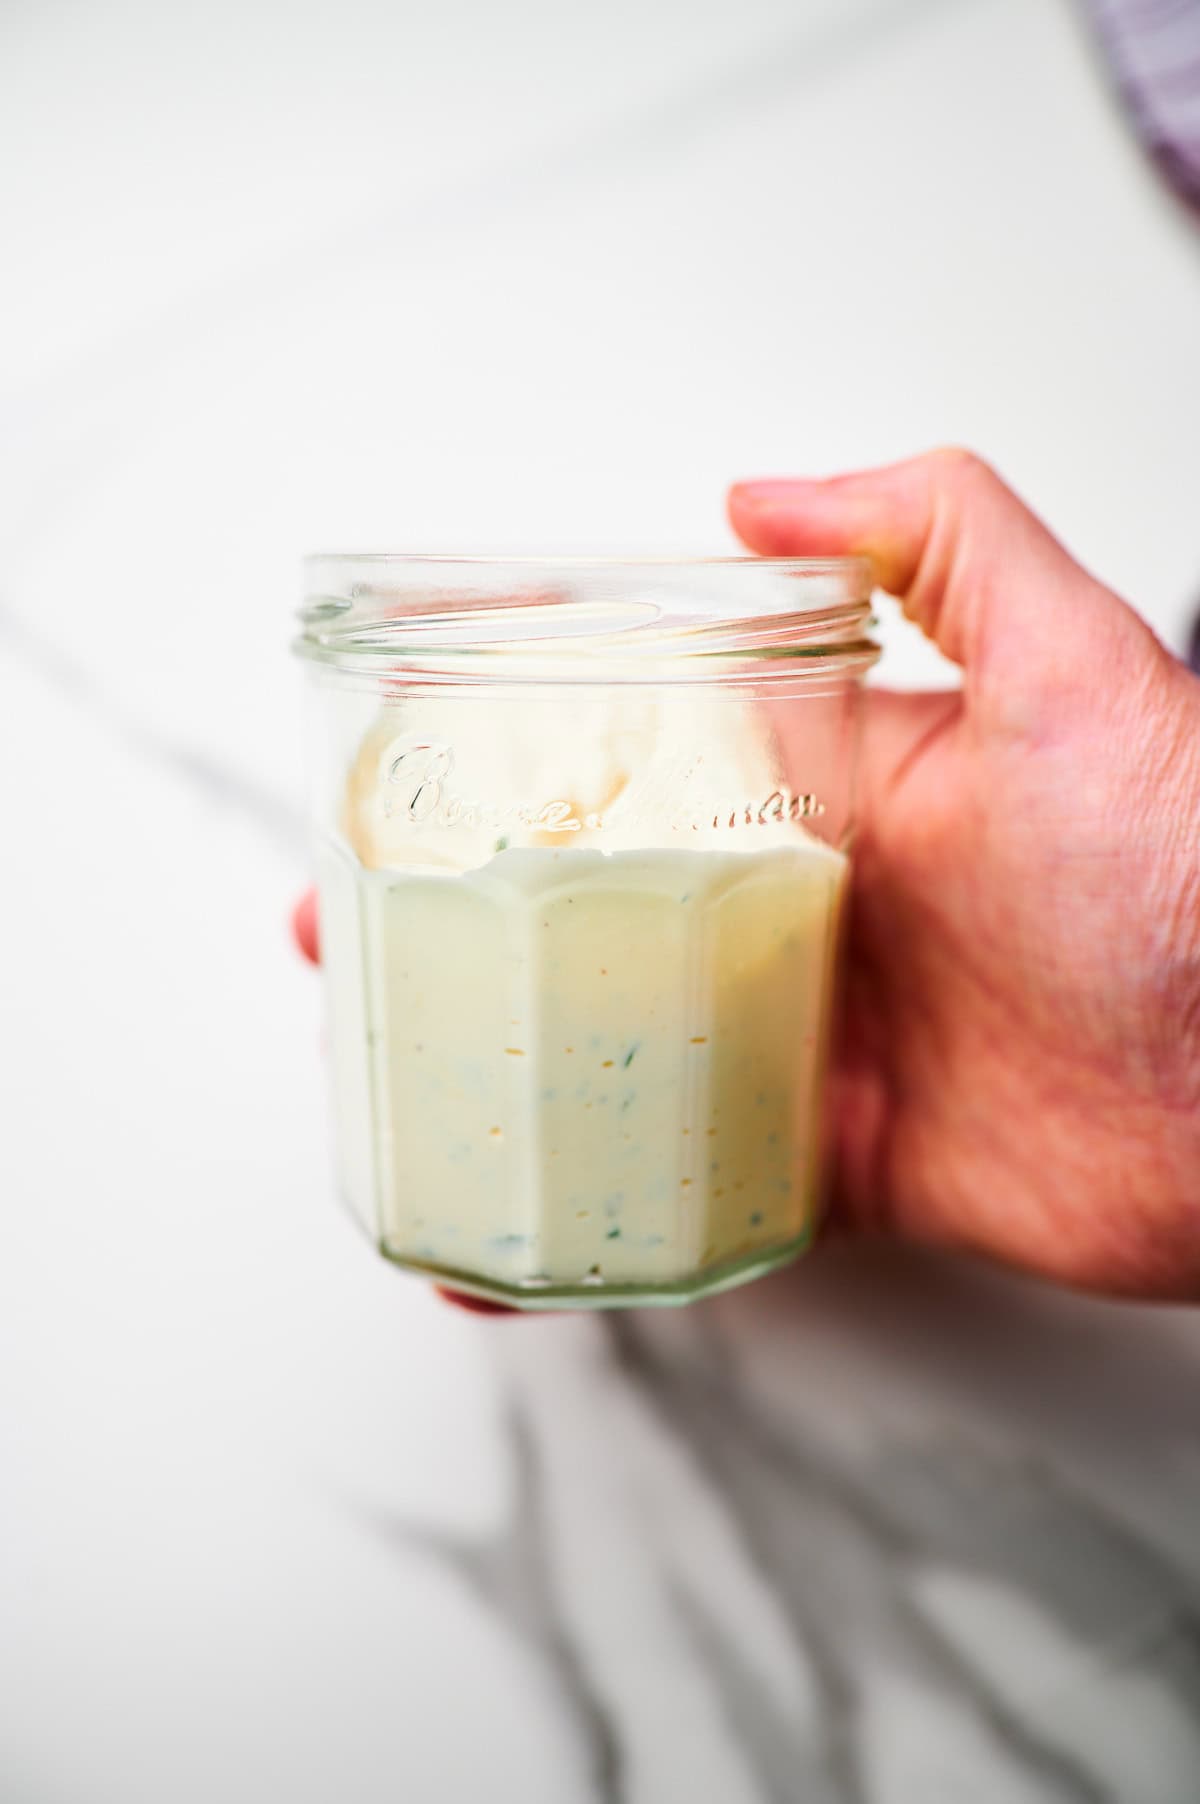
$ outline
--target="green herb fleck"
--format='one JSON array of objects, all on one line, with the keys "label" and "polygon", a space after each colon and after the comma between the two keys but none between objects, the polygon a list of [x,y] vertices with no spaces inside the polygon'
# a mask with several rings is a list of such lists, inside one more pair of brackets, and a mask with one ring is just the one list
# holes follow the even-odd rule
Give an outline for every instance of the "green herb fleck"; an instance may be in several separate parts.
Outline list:
[{"label": "green herb fleck", "polygon": [[614,1227],[607,1231],[606,1236],[606,1240],[614,1240],[621,1237],[621,1227]]},{"label": "green herb fleck", "polygon": [[763,1216],[761,1211],[755,1211],[750,1214],[749,1219],[750,1225],[754,1227],[760,1226],[763,1220]]},{"label": "green herb fleck", "polygon": [[632,1063],[640,1043],[635,1043],[629,1050],[622,1062],[623,1068],[628,1069]]},{"label": "green herb fleck", "polygon": [[508,848],[510,842],[508,835],[502,835],[495,841],[494,848],[494,852],[498,853]]}]

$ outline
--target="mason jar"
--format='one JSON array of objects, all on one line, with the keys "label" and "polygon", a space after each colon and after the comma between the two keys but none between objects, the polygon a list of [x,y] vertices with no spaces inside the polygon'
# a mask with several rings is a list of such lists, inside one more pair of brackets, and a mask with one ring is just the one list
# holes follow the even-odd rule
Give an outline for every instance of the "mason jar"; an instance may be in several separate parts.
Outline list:
[{"label": "mason jar", "polygon": [[679,1303],[749,1279],[792,1259],[811,1239],[820,1201],[822,1103],[841,908],[846,893],[862,678],[878,654],[869,637],[870,573],[861,560],[548,561],[349,555],[310,558],[298,650],[308,662],[312,804],[340,1185],[353,1211],[389,1260],[461,1291],[524,1308]]}]

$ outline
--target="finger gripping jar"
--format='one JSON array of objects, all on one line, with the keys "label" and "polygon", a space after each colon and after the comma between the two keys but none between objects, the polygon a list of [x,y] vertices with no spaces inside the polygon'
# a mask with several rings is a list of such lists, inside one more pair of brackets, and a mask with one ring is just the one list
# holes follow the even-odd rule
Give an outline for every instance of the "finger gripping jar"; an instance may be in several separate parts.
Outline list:
[{"label": "finger gripping jar", "polygon": [[526,1308],[682,1302],[744,1280],[793,1258],[814,1230],[820,1174],[820,1117],[840,908],[846,886],[862,678],[878,653],[869,638],[870,572],[859,560],[566,561],[344,556],[310,558],[299,648],[309,671],[312,796],[340,1180],[346,1198],[387,1258],[467,1292]]}]

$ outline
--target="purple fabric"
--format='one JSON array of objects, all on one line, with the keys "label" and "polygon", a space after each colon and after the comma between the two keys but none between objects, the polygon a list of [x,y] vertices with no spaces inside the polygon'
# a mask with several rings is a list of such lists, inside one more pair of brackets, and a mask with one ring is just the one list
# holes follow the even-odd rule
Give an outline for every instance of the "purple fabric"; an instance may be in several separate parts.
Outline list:
[{"label": "purple fabric", "polygon": [[[1200,219],[1200,0],[1086,0],[1139,136],[1178,196]],[[1200,676],[1200,605],[1193,620],[1187,655],[1190,668]]]},{"label": "purple fabric", "polygon": [[1089,8],[1140,137],[1177,194],[1200,217],[1200,0],[1088,0]]}]

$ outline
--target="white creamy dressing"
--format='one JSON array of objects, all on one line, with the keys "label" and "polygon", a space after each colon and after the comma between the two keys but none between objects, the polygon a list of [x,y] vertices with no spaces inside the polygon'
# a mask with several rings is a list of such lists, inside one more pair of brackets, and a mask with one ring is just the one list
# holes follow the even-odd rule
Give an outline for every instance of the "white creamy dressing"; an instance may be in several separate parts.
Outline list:
[{"label": "white creamy dressing", "polygon": [[[771,777],[753,718],[740,703],[718,714],[673,699],[606,702],[607,737],[569,735],[567,719],[540,712],[523,735],[507,716],[499,727],[483,703],[405,703],[366,738],[348,780],[342,833],[323,848],[319,880],[343,1174],[352,1202],[391,1256],[504,1287],[680,1286],[797,1242],[811,1222],[833,946],[847,860],[775,811],[728,826],[731,769],[740,799],[769,796]],[[568,802],[577,829],[538,827],[546,799]],[[499,819],[512,796],[529,798],[526,821]],[[686,797],[665,827],[661,797]]]}]

